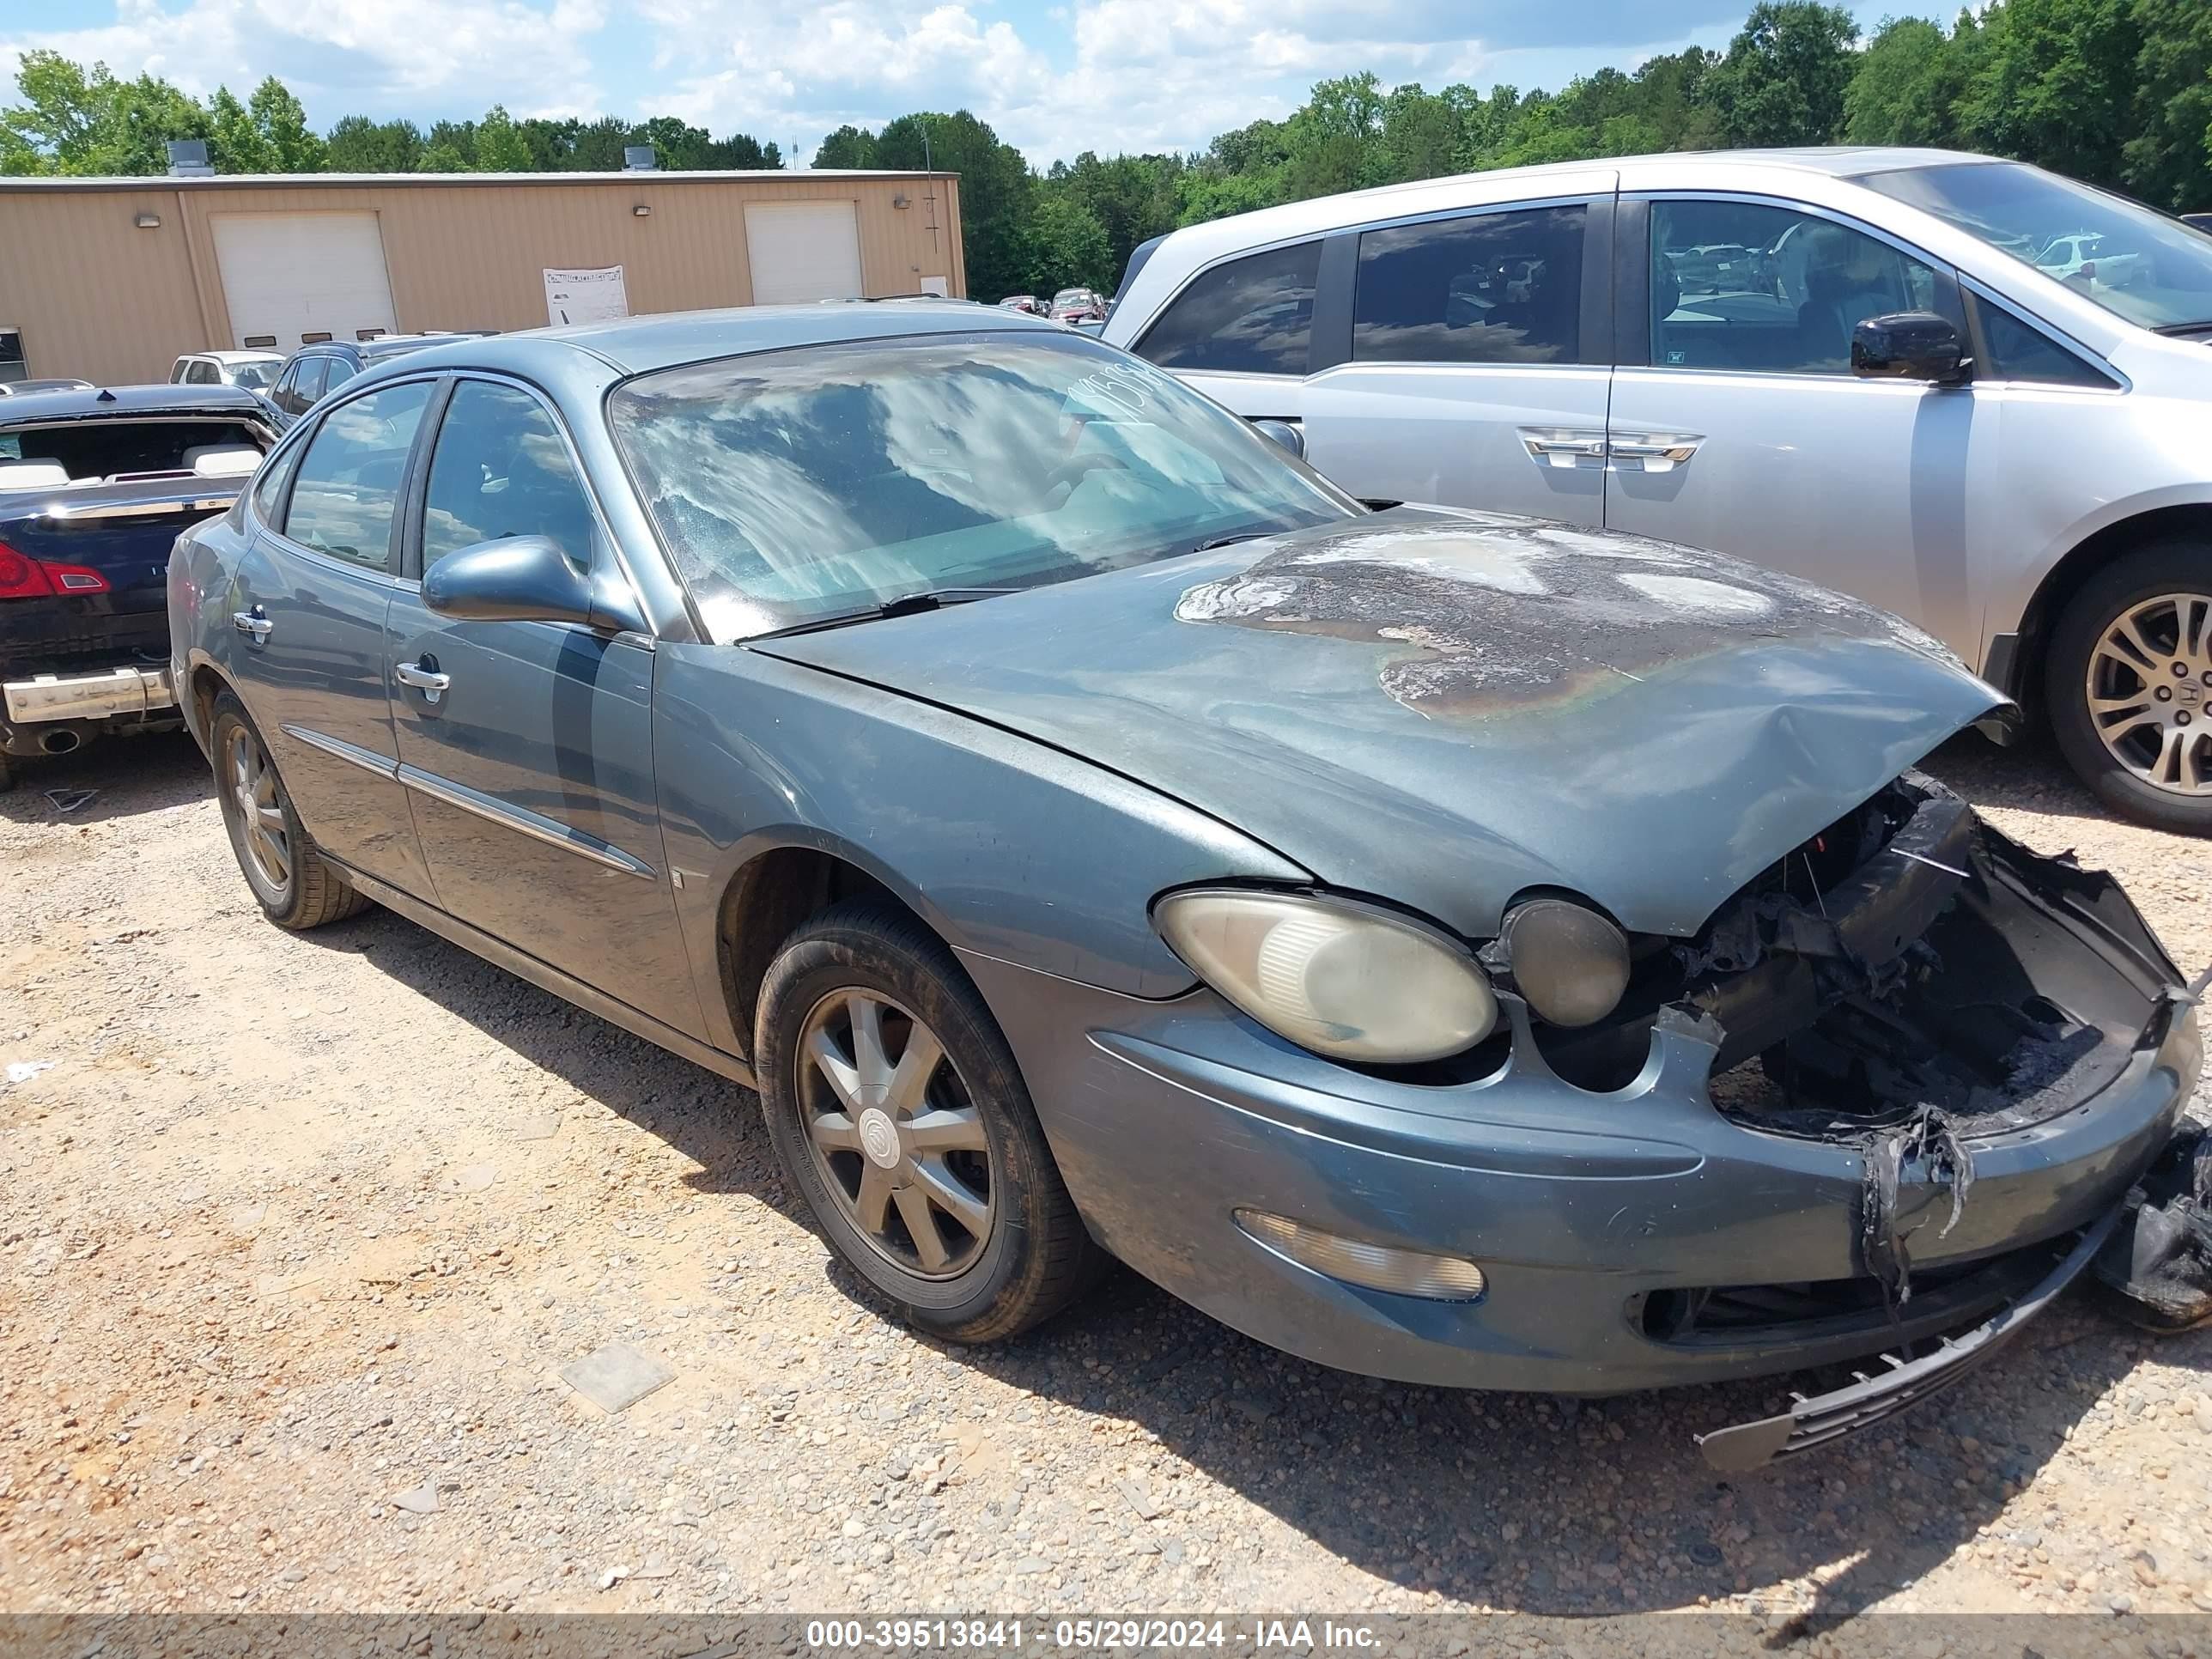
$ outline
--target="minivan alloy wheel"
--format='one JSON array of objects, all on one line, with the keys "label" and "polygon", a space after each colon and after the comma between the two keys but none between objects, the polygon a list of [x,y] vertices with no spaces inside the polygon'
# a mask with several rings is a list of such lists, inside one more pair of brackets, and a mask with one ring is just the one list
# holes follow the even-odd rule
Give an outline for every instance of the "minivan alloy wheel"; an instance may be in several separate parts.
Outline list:
[{"label": "minivan alloy wheel", "polygon": [[872,1249],[903,1271],[932,1278],[953,1278],[971,1267],[988,1243],[996,1216],[987,1134],[981,1114],[942,1042],[927,1024],[898,1003],[870,991],[848,988],[821,999],[805,1020],[794,1063],[807,1142],[833,1200]]},{"label": "minivan alloy wheel", "polygon": [[2169,592],[2131,604],[2106,626],[2089,657],[2086,690],[2092,721],[2106,750],[2127,770],[2157,789],[2181,795],[2212,797],[2212,594]]},{"label": "minivan alloy wheel", "polygon": [[255,735],[242,726],[233,726],[228,735],[226,759],[228,784],[247,851],[273,888],[283,890],[290,880],[293,863],[285,817],[276,797],[276,775],[266,753]]}]

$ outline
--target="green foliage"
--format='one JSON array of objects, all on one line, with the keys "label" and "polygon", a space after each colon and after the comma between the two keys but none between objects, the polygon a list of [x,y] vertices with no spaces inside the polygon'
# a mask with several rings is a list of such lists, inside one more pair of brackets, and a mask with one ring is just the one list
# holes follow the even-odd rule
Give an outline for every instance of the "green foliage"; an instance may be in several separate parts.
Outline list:
[{"label": "green foliage", "polygon": [[1730,147],[1828,143],[1840,129],[1854,65],[1850,49],[1857,30],[1849,10],[1807,0],[1760,0],[1721,62],[1705,75],[1699,94],[1713,109],[1721,141]]}]

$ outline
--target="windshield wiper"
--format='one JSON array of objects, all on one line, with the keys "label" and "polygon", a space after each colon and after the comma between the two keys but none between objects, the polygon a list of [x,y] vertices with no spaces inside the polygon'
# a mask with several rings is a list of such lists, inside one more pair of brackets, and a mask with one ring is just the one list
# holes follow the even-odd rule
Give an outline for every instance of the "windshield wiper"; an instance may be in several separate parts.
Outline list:
[{"label": "windshield wiper", "polygon": [[1249,531],[1219,536],[1198,543],[1192,551],[1200,553],[1261,538],[1278,532],[1267,531]]},{"label": "windshield wiper", "polygon": [[2212,319],[2158,326],[2154,331],[2168,337],[2184,337],[2212,332]]},{"label": "windshield wiper", "polygon": [[1019,591],[1009,586],[972,586],[922,590],[872,605],[749,635],[747,642],[836,629],[866,622],[923,612]]}]

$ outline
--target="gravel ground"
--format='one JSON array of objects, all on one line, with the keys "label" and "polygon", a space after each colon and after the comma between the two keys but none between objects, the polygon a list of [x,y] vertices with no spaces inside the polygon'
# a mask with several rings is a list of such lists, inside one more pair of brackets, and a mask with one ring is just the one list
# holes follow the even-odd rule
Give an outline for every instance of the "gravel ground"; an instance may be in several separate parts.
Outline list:
[{"label": "gravel ground", "polygon": [[[1477,1607],[1571,1615],[1717,1606],[1833,1618],[1860,1609],[2212,1611],[2212,1332],[2152,1344],[2074,1300],[1940,1405],[1773,1474],[1722,1480],[1701,1465],[1690,1436],[1780,1401],[1772,1383],[1584,1402],[1390,1386],[1304,1364],[1229,1333],[1126,1273],[1072,1315],[996,1351],[950,1351],[889,1321],[798,1219],[749,1097],[381,911],[302,938],[266,926],[236,874],[197,751],[181,737],[92,750],[0,799],[0,1059],[55,1063],[0,1099],[0,1613],[144,1610],[1160,1611]],[[2212,959],[2212,847],[2113,823],[2039,755],[1963,741],[1934,763],[2012,835],[2117,871],[2185,964]],[[617,1415],[586,1404],[560,1370],[611,1342],[665,1363],[674,1380]],[[64,814],[42,792],[68,785],[100,793]]]}]

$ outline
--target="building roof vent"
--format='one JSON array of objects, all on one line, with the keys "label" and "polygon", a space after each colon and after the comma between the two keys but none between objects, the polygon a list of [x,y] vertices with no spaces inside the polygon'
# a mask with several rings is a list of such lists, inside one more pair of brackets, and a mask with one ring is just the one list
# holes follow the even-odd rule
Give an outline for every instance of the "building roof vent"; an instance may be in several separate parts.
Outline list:
[{"label": "building roof vent", "polygon": [[657,171],[657,154],[654,145],[649,144],[625,146],[624,152],[623,171],[633,172]]},{"label": "building roof vent", "polygon": [[197,177],[211,176],[215,171],[210,161],[207,142],[202,138],[167,141],[168,175],[173,177]]}]

